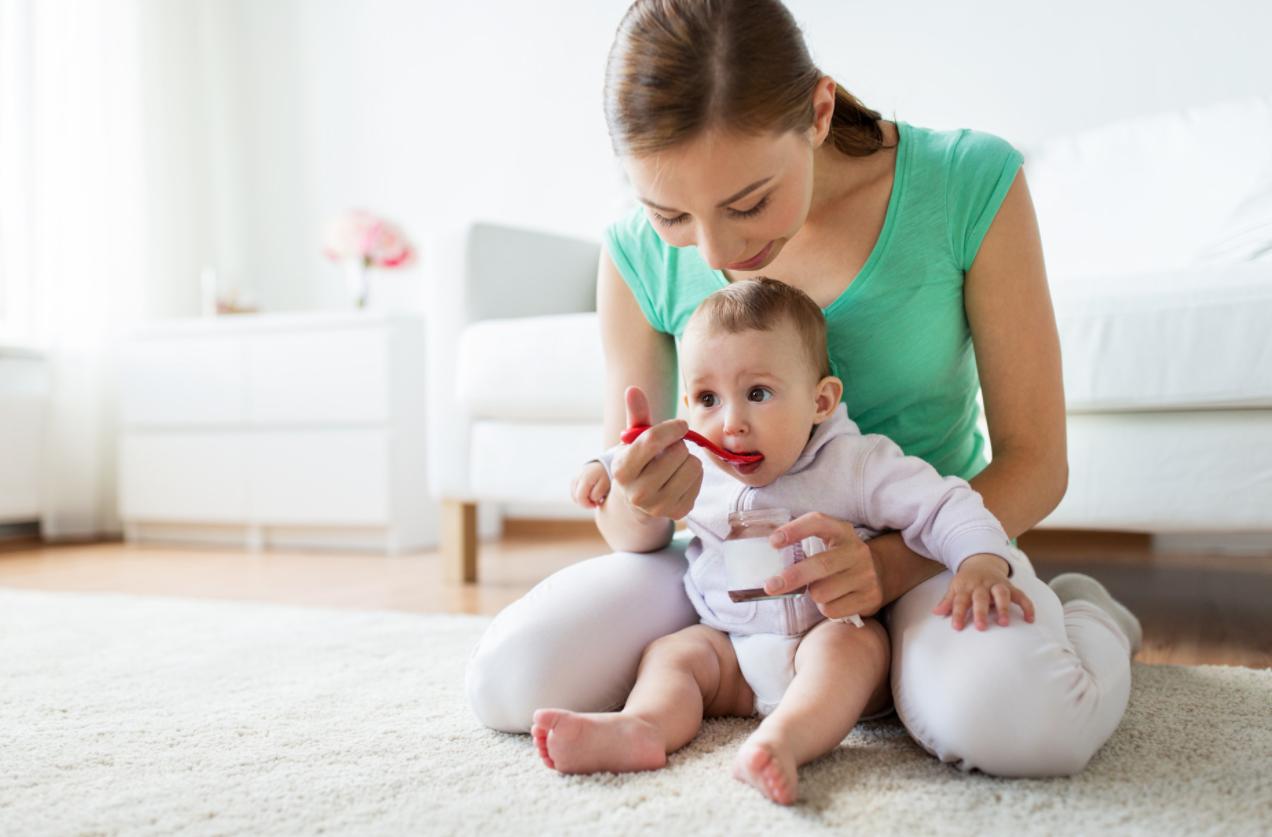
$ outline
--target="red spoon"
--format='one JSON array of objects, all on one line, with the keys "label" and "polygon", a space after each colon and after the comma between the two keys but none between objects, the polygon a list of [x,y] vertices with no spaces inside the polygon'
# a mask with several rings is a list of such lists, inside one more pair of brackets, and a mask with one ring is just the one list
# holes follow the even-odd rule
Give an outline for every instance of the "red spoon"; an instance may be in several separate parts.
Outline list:
[{"label": "red spoon", "polygon": [[[742,454],[722,449],[705,437],[692,430],[688,430],[683,438],[700,446],[726,461],[742,464],[756,463],[764,459],[763,454]],[[650,425],[637,425],[624,430],[620,435],[621,441],[626,444],[630,444],[648,429]]]}]

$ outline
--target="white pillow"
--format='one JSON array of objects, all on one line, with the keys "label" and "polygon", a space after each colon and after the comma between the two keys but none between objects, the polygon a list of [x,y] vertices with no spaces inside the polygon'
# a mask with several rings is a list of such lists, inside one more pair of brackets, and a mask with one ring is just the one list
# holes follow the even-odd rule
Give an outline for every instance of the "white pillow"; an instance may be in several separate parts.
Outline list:
[{"label": "white pillow", "polygon": [[1131,118],[1069,136],[1056,138],[1026,152],[1025,166],[1038,215],[1050,276],[1060,279],[1166,271],[1187,267],[1231,229],[1234,210],[1249,196],[1253,180],[1265,170],[1272,147],[1272,97],[1264,95],[1195,108]]},{"label": "white pillow", "polygon": [[1222,230],[1198,253],[1197,264],[1230,264],[1244,261],[1267,260],[1272,261],[1272,149],[1270,149],[1268,165],[1263,175],[1226,221]]}]

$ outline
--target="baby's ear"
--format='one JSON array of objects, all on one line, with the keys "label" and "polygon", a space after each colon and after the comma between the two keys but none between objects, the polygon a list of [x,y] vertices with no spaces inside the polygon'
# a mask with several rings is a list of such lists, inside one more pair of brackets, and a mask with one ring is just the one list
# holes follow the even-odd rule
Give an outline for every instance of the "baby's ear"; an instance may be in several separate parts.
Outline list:
[{"label": "baby's ear", "polygon": [[818,382],[816,391],[814,423],[819,423],[830,417],[838,406],[842,398],[844,388],[841,380],[834,376],[825,376]]}]

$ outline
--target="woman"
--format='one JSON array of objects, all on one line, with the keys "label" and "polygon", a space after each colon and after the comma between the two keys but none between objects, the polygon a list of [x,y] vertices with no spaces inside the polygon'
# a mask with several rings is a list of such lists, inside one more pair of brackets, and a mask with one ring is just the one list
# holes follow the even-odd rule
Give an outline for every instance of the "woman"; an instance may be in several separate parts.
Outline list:
[{"label": "woman", "polygon": [[[968,478],[1013,538],[1033,526],[1059,503],[1068,479],[1058,343],[1035,217],[1016,151],[996,137],[964,131],[936,132],[883,120],[815,68],[790,13],[776,0],[637,0],[620,24],[607,67],[605,103],[611,138],[643,207],[608,229],[597,282],[607,370],[605,437],[615,441],[628,420],[622,393],[631,384],[650,394],[650,424],[673,418],[677,377],[675,337],[699,300],[726,283],[766,274],[806,291],[826,313],[833,370],[846,384],[846,407],[863,432],[883,433],[942,472]],[[787,589],[810,583],[810,594],[829,618],[885,611],[893,648],[894,707],[914,739],[940,759],[1002,776],[1077,773],[1115,729],[1125,709],[1139,624],[1090,578],[1070,578],[1055,591],[1024,570],[1012,578],[1038,609],[1033,623],[998,612],[999,625],[988,627],[989,599],[941,601],[951,579],[939,565],[910,551],[895,533],[862,544],[848,522],[813,515],[788,524],[790,537],[820,536],[832,549],[787,571]],[[467,690],[477,715],[491,727],[525,732],[539,706],[602,712],[623,706],[644,644],[696,621],[681,586],[683,547],[643,554],[666,539],[665,524],[653,524],[648,538],[628,536],[622,552],[573,565],[542,582],[497,617],[470,661]],[[596,512],[601,531],[632,531],[631,521],[684,516],[702,478],[699,462],[680,443],[641,451],[638,476],[615,484]],[[994,456],[987,466],[977,422],[980,385]],[[961,631],[968,610],[979,630]]]}]

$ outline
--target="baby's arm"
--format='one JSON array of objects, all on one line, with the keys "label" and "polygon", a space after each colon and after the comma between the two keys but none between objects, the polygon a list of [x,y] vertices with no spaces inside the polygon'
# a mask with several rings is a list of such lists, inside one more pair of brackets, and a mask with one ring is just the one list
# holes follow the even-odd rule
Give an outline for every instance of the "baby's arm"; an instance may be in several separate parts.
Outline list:
[{"label": "baby's arm", "polygon": [[587,509],[596,509],[604,503],[610,491],[610,479],[605,465],[598,460],[592,460],[584,465],[578,476],[573,479],[571,486],[571,497],[576,504]]},{"label": "baby's arm", "polygon": [[883,436],[864,437],[873,445],[863,459],[857,472],[860,482],[854,495],[860,499],[861,509],[853,521],[878,530],[898,530],[910,549],[942,563],[956,573],[963,562],[974,555],[990,554],[1001,558],[1004,572],[1009,576],[1014,555],[1008,538],[999,521],[986,509],[980,496],[966,481],[956,477],[943,477],[927,462],[917,457],[906,456],[894,442]]},{"label": "baby's arm", "polygon": [[886,437],[878,437],[861,468],[862,521],[874,528],[899,529],[909,548],[942,562],[956,574],[943,598],[933,611],[935,615],[950,616],[953,629],[962,630],[970,608],[977,628],[986,630],[991,603],[1001,626],[1008,626],[1010,603],[1020,606],[1027,621],[1033,622],[1034,608],[1029,598],[1009,581],[1015,556],[1001,523],[985,508],[981,497],[967,482],[955,477],[941,477],[928,463],[916,457],[908,457]]}]

